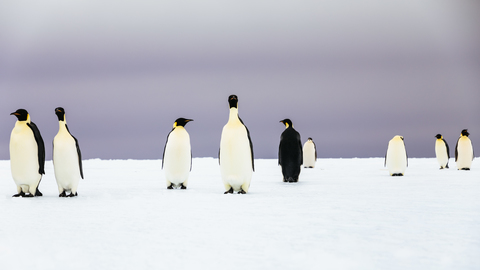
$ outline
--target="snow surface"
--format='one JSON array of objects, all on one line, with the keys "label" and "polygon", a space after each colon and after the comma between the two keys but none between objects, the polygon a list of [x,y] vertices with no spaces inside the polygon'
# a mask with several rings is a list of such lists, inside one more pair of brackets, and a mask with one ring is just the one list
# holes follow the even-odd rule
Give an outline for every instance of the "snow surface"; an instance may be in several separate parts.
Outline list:
[{"label": "snow surface", "polygon": [[33,198],[11,198],[16,189],[10,174],[9,161],[0,161],[0,269],[263,269],[480,269],[480,160],[475,158],[471,171],[458,171],[452,159],[448,170],[440,170],[435,158],[410,159],[405,177],[391,177],[383,166],[383,158],[357,159],[319,159],[315,169],[302,169],[299,183],[283,183],[277,160],[257,160],[250,190],[246,195],[224,194],[218,161],[212,158],[195,158],[187,190],[167,190],[160,160],[84,160],[85,179],[79,183],[78,198],[58,198],[52,162],[47,160],[45,176],[39,188],[45,196]]}]

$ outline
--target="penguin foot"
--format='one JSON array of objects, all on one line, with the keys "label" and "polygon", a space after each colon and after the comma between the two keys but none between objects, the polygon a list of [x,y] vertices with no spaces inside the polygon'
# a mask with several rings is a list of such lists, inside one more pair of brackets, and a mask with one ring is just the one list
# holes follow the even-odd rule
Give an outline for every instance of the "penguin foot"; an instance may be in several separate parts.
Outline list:
[{"label": "penguin foot", "polygon": [[471,169],[469,168],[461,168],[461,170],[465,170],[469,171]]},{"label": "penguin foot", "polygon": [[174,189],[173,184],[170,184],[170,186],[167,186],[167,189]]},{"label": "penguin foot", "polygon": [[72,193],[71,193],[66,197],[74,197],[78,195],[75,193],[76,194]]},{"label": "penguin foot", "polygon": [[24,197],[25,195],[25,194],[22,190],[21,192],[12,196],[13,197]]},{"label": "penguin foot", "polygon": [[448,163],[445,167],[445,168],[449,169]]},{"label": "penguin foot", "polygon": [[396,173],[392,174],[392,176],[403,176],[403,174],[401,173]]},{"label": "penguin foot", "polygon": [[290,177],[285,181],[291,183],[298,182],[298,179],[294,179],[293,177]]},{"label": "penguin foot", "polygon": [[30,193],[28,195],[26,194],[23,196],[21,197],[34,197],[34,195]]},{"label": "penguin foot", "polygon": [[180,188],[183,189],[187,189],[187,187],[182,184],[184,183],[180,184]]},{"label": "penguin foot", "polygon": [[43,194],[39,191],[38,186],[35,193],[35,196],[43,196]]},{"label": "penguin foot", "polygon": [[64,190],[63,192],[59,194],[59,197],[66,197],[66,193]]},{"label": "penguin foot", "polygon": [[227,191],[223,193],[225,194],[233,193],[233,188],[231,188]]},{"label": "penguin foot", "polygon": [[238,190],[238,194],[246,194],[246,193],[242,188],[239,192]]}]

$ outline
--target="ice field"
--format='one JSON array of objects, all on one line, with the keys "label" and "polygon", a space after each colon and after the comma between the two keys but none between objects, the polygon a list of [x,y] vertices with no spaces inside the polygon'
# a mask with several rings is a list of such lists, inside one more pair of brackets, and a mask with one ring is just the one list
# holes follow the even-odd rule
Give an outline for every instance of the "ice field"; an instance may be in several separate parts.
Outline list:
[{"label": "ice field", "polygon": [[160,160],[84,160],[85,179],[79,183],[78,198],[59,198],[51,161],[46,161],[46,173],[40,185],[44,197],[28,198],[11,198],[17,191],[10,173],[9,160],[0,161],[0,269],[480,269],[480,159],[474,159],[471,171],[458,171],[452,158],[448,170],[440,170],[435,158],[411,158],[404,177],[391,177],[383,166],[383,158],[353,159],[319,159],[315,169],[302,169],[299,183],[283,183],[280,170],[275,159],[257,160],[249,193],[245,195],[233,194],[225,195],[217,159],[209,158],[195,158],[187,190],[167,190]]}]

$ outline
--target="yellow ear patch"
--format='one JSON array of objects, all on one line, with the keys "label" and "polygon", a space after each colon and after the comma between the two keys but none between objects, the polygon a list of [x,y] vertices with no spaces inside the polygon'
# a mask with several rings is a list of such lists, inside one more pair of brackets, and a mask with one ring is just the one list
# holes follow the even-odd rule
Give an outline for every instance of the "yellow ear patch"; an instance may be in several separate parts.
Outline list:
[{"label": "yellow ear patch", "polygon": [[173,128],[176,128],[177,127],[177,123],[176,121],[173,125]]},{"label": "yellow ear patch", "polygon": [[290,127],[289,126],[289,124],[287,123],[285,123],[286,128]]}]

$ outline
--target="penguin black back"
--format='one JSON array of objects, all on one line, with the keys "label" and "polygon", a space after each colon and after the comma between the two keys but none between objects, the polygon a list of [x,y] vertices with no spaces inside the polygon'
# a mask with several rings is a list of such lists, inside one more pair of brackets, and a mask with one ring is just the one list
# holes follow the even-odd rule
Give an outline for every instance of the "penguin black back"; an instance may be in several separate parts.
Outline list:
[{"label": "penguin black back", "polygon": [[285,182],[297,182],[303,162],[303,153],[300,135],[293,127],[292,123],[290,119],[286,119],[279,121],[285,124],[286,128],[281,135],[279,148],[278,161],[282,168],[283,180]]}]

